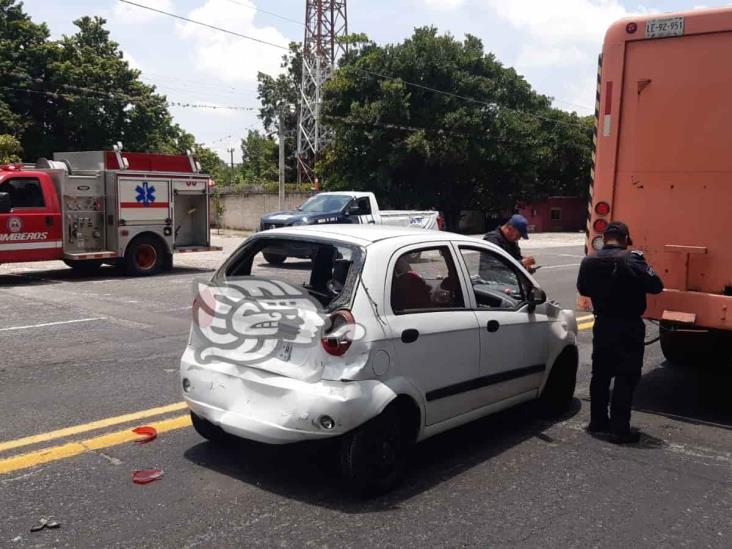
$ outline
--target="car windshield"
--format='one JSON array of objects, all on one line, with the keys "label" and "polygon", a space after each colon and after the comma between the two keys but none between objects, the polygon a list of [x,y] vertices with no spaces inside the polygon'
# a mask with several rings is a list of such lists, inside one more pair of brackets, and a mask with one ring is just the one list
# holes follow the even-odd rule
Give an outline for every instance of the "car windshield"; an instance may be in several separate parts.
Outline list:
[{"label": "car windshield", "polygon": [[342,195],[331,195],[321,194],[312,197],[302,204],[297,209],[304,212],[313,213],[334,213],[339,212],[352,200],[352,196]]}]

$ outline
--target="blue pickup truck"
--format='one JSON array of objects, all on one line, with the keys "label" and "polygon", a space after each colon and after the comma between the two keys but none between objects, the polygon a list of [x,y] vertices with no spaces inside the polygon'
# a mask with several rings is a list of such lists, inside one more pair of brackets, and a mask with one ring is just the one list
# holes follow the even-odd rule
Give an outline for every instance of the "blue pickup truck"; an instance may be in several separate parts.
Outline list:
[{"label": "blue pickup truck", "polygon": [[[444,221],[440,213],[434,210],[419,211],[405,210],[380,210],[374,194],[370,192],[347,191],[323,192],[315,195],[293,210],[269,213],[261,217],[259,230],[266,230],[289,226],[343,223],[406,226],[437,230],[444,230]],[[288,256],[269,253],[264,256],[269,263],[282,264]]]}]

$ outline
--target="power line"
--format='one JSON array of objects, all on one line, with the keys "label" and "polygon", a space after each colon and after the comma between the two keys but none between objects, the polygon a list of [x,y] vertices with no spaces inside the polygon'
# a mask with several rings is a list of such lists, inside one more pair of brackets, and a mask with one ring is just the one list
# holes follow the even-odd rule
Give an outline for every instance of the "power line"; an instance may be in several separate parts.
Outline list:
[{"label": "power line", "polygon": [[[68,85],[62,86],[86,92],[90,95],[103,96],[93,98],[97,99],[122,100],[129,103],[142,104],[155,102],[153,98],[137,97],[117,93],[100,91],[96,90]],[[0,89],[4,90],[36,95],[42,95],[56,99],[61,98],[69,100],[88,99],[91,97],[72,93],[56,92],[45,90],[34,90],[27,88],[21,88],[5,86],[0,86]],[[190,103],[178,101],[165,101],[164,104],[168,107],[204,109],[216,109],[246,111],[253,111],[258,110],[258,107],[252,107],[221,105],[203,104]]]},{"label": "power line", "polygon": [[289,22],[303,26],[305,25],[301,21],[289,18],[273,12],[269,11],[235,0],[226,0],[229,2],[244,7],[248,9],[266,14],[280,19]]},{"label": "power line", "polygon": [[277,44],[223,28],[187,18],[173,13],[161,10],[133,2],[130,0],[118,0],[121,2],[177,19],[221,32],[266,45],[283,50],[289,51],[289,47]]},{"label": "power line", "polygon": [[[384,79],[401,82],[405,85],[421,89],[442,95],[493,108],[501,109],[518,114],[531,117],[538,119],[568,126],[583,127],[582,125],[570,122],[566,122],[550,117],[499,105],[493,102],[489,102],[434,88],[405,80],[401,78],[360,68],[353,65],[348,65],[343,68],[350,68],[356,71],[360,72]],[[253,41],[279,49],[289,51],[288,47],[283,46],[219,27],[185,17],[169,12],[142,5],[130,0],[118,0],[121,2],[191,23],[241,38]]]}]

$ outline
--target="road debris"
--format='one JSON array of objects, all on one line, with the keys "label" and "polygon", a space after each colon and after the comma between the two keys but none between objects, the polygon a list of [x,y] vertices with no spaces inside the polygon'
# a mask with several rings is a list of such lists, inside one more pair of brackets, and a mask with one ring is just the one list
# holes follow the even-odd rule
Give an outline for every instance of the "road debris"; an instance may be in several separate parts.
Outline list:
[{"label": "road debris", "polygon": [[152,441],[157,438],[157,431],[154,427],[148,426],[135,427],[135,428],[131,430],[137,434],[143,435],[143,438],[137,439],[136,438],[135,443],[140,444],[144,444]]},{"label": "road debris", "polygon": [[150,469],[137,470],[132,473],[133,482],[137,484],[147,484],[152,482],[162,477],[164,473],[161,469],[152,468]]},{"label": "road debris", "polygon": [[51,516],[47,517],[41,517],[36,525],[32,526],[30,530],[32,532],[37,532],[43,530],[44,528],[53,529],[57,529],[62,525]]}]

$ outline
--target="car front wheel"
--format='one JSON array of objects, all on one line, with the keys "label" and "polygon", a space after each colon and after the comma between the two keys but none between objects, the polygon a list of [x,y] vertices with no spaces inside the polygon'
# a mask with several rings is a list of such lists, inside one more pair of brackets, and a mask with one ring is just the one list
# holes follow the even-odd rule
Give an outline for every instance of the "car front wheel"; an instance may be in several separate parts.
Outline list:
[{"label": "car front wheel", "polygon": [[568,348],[563,351],[554,363],[539,400],[543,415],[551,417],[558,416],[568,411],[574,398],[578,365],[578,355],[576,349]]},{"label": "car front wheel", "polygon": [[414,441],[408,427],[398,413],[398,406],[390,405],[380,415],[343,436],[340,452],[340,466],[342,475],[353,492],[361,496],[373,496],[385,493],[394,488],[402,479],[409,451]]}]

